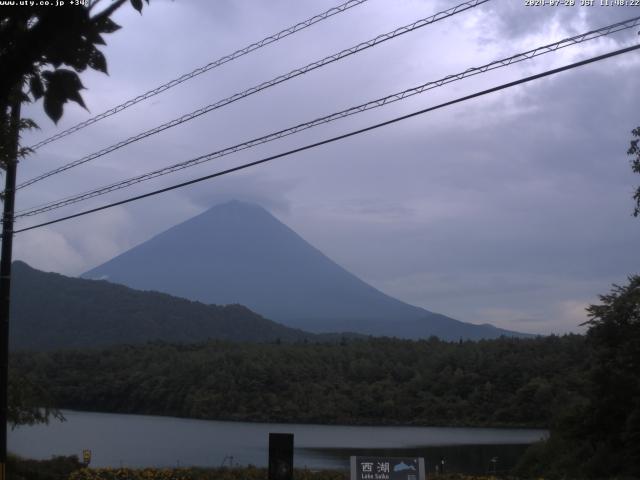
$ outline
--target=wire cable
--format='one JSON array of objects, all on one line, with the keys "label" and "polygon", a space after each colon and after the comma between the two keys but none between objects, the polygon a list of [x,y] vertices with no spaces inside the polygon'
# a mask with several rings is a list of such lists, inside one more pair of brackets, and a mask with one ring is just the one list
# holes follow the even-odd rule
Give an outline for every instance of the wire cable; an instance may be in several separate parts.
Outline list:
[{"label": "wire cable", "polygon": [[470,0],[456,6],[399,28],[391,32],[379,35],[372,39],[296,69],[255,86],[175,119],[112,145],[103,149],[21,183],[15,189],[20,189],[105,155],[133,143],[196,118],[256,93],[350,56],[402,35],[447,18],[485,3],[490,0]]},{"label": "wire cable", "polygon": [[285,129],[207,154],[92,190],[20,211],[16,213],[16,218],[36,215],[125,188],[135,184],[187,168],[294,134],[307,129],[392,103],[462,79],[492,70],[504,67],[573,45],[626,29],[640,25],[640,16],[565,39],[477,67],[433,81],[356,106]]},{"label": "wire cable", "polygon": [[596,62],[636,50],[640,48],[640,44],[621,49],[540,73],[484,90],[402,116],[320,141],[248,163],[167,187],[163,188],[91,209],[28,227],[16,230],[11,233],[19,233],[54,224],[146,198],[235,172],[272,161],[287,156],[341,140],[383,127],[436,110],[509,88],[575,68]]},{"label": "wire cable", "polygon": [[30,149],[35,150],[85,128],[99,121],[122,111],[136,104],[153,97],[193,78],[261,48],[280,40],[353,7],[360,5],[369,0],[349,0],[344,3],[296,24],[275,34],[266,37],[261,40],[220,58],[144,93],[122,103],[110,109],[43,140],[29,147]]}]

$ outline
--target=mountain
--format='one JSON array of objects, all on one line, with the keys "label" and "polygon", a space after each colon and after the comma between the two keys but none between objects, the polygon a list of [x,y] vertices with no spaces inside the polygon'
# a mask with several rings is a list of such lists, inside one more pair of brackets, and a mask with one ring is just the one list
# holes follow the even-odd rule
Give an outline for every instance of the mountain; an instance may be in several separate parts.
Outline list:
[{"label": "mountain", "polygon": [[141,344],[150,341],[162,341],[176,343],[194,343],[212,339],[258,342],[281,340],[285,342],[308,340],[332,341],[330,337],[320,337],[272,322],[239,305],[214,306],[204,304],[156,292],[143,292],[107,282],[65,277],[59,274],[42,272],[32,268],[25,263],[17,261],[13,265],[10,338],[12,350],[47,350],[63,348],[81,348],[125,344]]},{"label": "mountain", "polygon": [[434,335],[448,340],[494,338],[503,335],[521,335],[488,325],[477,325],[466,323],[404,303],[377,290],[332,261],[261,207],[237,201],[232,201],[212,208],[199,215],[169,229],[84,274],[83,278],[104,279],[138,289],[159,291],[209,304],[242,304],[266,317],[289,326],[313,332],[351,331],[366,334],[393,336],[405,338],[422,338]]}]

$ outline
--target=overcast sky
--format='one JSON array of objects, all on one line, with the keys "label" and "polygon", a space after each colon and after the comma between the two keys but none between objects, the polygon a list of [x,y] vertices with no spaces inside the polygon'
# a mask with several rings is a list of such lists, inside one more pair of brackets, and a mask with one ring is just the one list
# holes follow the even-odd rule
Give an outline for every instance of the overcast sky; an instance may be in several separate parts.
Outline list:
[{"label": "overcast sky", "polygon": [[[640,178],[632,173],[626,152],[633,128],[640,124],[639,101],[640,53],[634,52],[430,113],[391,126],[264,165],[142,201],[17,235],[14,255],[41,269],[71,275],[79,274],[218,203],[236,198],[261,204],[332,259],[377,288],[404,301],[466,321],[537,333],[583,332],[584,307],[639,270],[640,219],[632,218],[632,193]],[[18,192],[17,210],[74,194],[215,150],[598,27],[640,14],[640,8],[586,6],[526,7],[523,0],[495,0],[287,82]],[[219,0],[153,0],[140,16],[127,4],[114,18],[124,28],[106,38],[109,76],[88,71],[82,75],[88,112],[72,104],[57,127],[43,115],[41,103],[25,110],[43,129],[23,137],[28,145],[211,61],[338,4],[339,0]],[[458,4],[454,1],[370,0],[357,7],[217,69],[37,151],[19,165],[19,182],[323,57]],[[18,228],[192,178],[404,114],[502,83],[637,42],[636,28],[445,86],[397,103],[80,204],[19,222]]]}]

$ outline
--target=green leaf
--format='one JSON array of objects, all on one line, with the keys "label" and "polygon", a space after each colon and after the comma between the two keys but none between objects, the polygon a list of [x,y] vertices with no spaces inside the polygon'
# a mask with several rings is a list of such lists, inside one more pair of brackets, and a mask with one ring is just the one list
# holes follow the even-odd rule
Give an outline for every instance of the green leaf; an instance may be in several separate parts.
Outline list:
[{"label": "green leaf", "polygon": [[69,93],[68,99],[73,101],[77,103],[85,109],[87,109],[83,99],[78,90],[74,90]]},{"label": "green leaf", "polygon": [[90,62],[91,55],[95,47],[90,43],[85,41],[77,44],[69,55],[66,56],[65,61],[66,64],[73,67],[77,72],[82,72],[86,69]]},{"label": "green leaf", "polygon": [[44,94],[44,87],[41,80],[40,76],[36,72],[30,79],[30,90],[35,100],[40,99]]},{"label": "green leaf", "polygon": [[61,101],[59,97],[54,96],[45,94],[44,101],[44,109],[47,115],[56,123],[58,122],[62,115],[63,111],[63,101]]},{"label": "green leaf", "polygon": [[135,10],[136,9],[139,13],[140,11],[141,13],[143,6],[142,0],[130,0],[131,4]]},{"label": "green leaf", "polygon": [[88,41],[96,45],[106,45],[106,43],[100,34],[97,29],[90,29],[90,30],[86,32],[86,37]]},{"label": "green leaf", "polygon": [[29,118],[22,118],[21,120],[20,118],[19,130],[22,131],[24,130],[39,129],[39,127],[36,122]]},{"label": "green leaf", "polygon": [[26,147],[20,147],[17,154],[18,158],[24,158],[34,153],[34,151],[32,148]]},{"label": "green leaf", "polygon": [[95,24],[99,33],[108,33],[106,34],[112,33],[122,28],[108,17],[101,17],[95,20]]},{"label": "green leaf", "polygon": [[108,75],[106,58],[104,56],[100,51],[94,48],[90,55],[88,64],[92,69],[100,71]]},{"label": "green leaf", "polygon": [[56,124],[62,115],[62,108],[65,103],[70,100],[75,102],[86,109],[86,107],[79,91],[84,88],[77,74],[71,70],[63,69],[59,69],[54,71],[46,71],[41,74],[45,80],[47,88],[44,97],[44,104],[45,112]]}]

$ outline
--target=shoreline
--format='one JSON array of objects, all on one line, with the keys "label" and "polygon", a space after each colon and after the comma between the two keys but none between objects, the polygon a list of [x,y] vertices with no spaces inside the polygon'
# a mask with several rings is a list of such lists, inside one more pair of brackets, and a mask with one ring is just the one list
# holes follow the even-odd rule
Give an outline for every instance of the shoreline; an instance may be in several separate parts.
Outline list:
[{"label": "shoreline", "polygon": [[71,408],[57,407],[64,417],[64,412],[100,414],[109,415],[126,415],[144,417],[176,419],[183,420],[220,422],[237,424],[244,423],[260,425],[272,424],[277,425],[327,426],[334,427],[351,427],[402,428],[439,428],[462,429],[518,430],[532,430],[549,432],[550,428],[545,426],[514,424],[487,425],[483,424],[430,424],[408,423],[393,423],[389,422],[377,423],[358,422],[356,423],[343,423],[327,421],[319,421],[315,422],[311,421],[272,419],[263,419],[239,418],[235,419],[227,418],[214,418],[186,417],[175,415],[151,413],[124,412],[116,411],[88,410],[83,410]]}]

